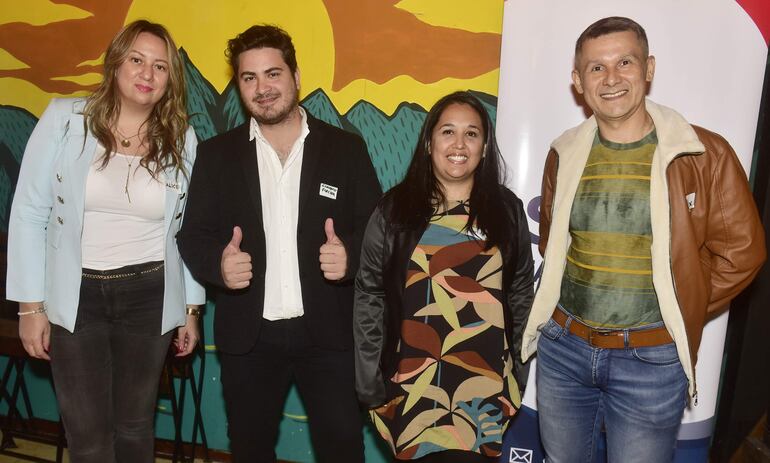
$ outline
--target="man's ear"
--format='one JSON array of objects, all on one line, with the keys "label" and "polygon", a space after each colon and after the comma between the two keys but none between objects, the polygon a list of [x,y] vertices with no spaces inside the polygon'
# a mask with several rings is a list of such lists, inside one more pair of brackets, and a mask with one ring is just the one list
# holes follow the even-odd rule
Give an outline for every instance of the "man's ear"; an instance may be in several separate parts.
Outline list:
[{"label": "man's ear", "polygon": [[294,73],[294,76],[295,84],[298,90],[300,87],[300,72],[298,67],[297,69]]},{"label": "man's ear", "polygon": [[651,82],[654,76],[655,66],[655,58],[653,55],[649,55],[646,61],[646,66],[645,79],[647,82]]},{"label": "man's ear", "polygon": [[582,84],[579,72],[577,70],[573,69],[572,73],[572,77],[573,85],[574,85],[577,92],[582,95],[583,91]]}]

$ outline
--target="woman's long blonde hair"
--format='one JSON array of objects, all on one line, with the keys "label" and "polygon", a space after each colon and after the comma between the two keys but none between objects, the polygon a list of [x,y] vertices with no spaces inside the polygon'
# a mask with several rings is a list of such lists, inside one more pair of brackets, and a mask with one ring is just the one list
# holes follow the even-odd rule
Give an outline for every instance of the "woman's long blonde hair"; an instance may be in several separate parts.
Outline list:
[{"label": "woman's long blonde hair", "polygon": [[140,33],[146,32],[156,36],[165,42],[169,61],[169,80],[164,94],[153,108],[145,124],[147,131],[146,139],[149,146],[149,152],[141,159],[140,164],[157,177],[162,170],[171,167],[186,173],[182,155],[188,123],[186,108],[186,96],[183,65],[175,43],[164,26],[144,20],[137,20],[126,25],[114,38],[107,49],[104,60],[104,73],[102,82],[96,90],[88,99],[84,110],[85,124],[106,150],[101,167],[105,167],[117,149],[111,128],[117,121],[121,108],[116,79],[118,69],[125,61],[133,44]]}]

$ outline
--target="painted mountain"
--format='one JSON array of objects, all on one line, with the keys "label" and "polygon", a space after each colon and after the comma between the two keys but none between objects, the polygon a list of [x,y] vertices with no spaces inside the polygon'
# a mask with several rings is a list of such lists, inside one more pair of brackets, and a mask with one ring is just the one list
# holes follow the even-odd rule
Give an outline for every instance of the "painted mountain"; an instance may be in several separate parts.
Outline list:
[{"label": "painted mountain", "polygon": [[[399,182],[408,167],[419,132],[427,111],[416,104],[402,103],[390,117],[366,101],[359,101],[346,114],[341,115],[324,92],[319,89],[308,95],[301,103],[313,116],[335,126],[358,134],[365,140],[383,190],[387,190]],[[240,102],[236,85],[231,81],[221,94],[206,80],[182,48],[181,53],[183,58],[188,88],[188,109],[190,120],[200,140],[205,140],[239,125],[247,120]],[[20,163],[26,143],[37,121],[36,117],[24,109],[0,105],[0,231],[7,232],[8,220],[13,191],[17,181]],[[473,92],[483,103],[493,120],[495,121],[497,98],[488,94]]]}]

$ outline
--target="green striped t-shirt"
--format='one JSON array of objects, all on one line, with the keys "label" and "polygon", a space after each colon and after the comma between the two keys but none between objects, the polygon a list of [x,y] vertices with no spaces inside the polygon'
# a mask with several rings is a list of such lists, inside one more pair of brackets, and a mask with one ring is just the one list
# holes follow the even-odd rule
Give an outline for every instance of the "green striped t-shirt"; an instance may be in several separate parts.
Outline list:
[{"label": "green striped t-shirt", "polygon": [[657,144],[656,130],[639,141],[627,144],[614,143],[603,139],[597,133],[577,190],[571,212],[569,229],[572,240],[568,251],[566,267],[561,287],[560,305],[571,314],[592,326],[610,328],[634,327],[661,321],[660,310],[652,282],[651,249],[652,234],[650,216],[650,174],[653,154]]}]

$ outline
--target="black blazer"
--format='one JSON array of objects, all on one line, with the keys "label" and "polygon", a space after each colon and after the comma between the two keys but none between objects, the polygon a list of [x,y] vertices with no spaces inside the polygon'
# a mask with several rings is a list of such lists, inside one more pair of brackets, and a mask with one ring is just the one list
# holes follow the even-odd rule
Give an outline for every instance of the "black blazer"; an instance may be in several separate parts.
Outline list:
[{"label": "black blazer", "polygon": [[[201,143],[192,174],[184,222],[177,237],[180,254],[195,278],[214,286],[215,301],[214,336],[218,349],[226,353],[239,354],[248,352],[256,342],[262,321],[266,259],[260,187],[255,142],[249,140],[249,122]],[[353,278],[357,271],[363,234],[367,221],[381,194],[381,190],[364,142],[360,137],[329,125],[308,115],[309,134],[305,140],[300,182],[297,240],[300,278],[306,323],[316,345],[332,349],[349,349],[352,343]],[[232,236],[232,230],[237,224],[243,231],[241,250],[252,256],[253,276],[249,287],[239,290],[226,289],[221,273],[221,255]],[[347,275],[339,282],[326,281],[320,269],[319,248],[326,240],[323,224],[328,217],[334,218],[335,232],[345,245],[348,258]],[[322,183],[338,187],[336,200],[318,194]]]}]

